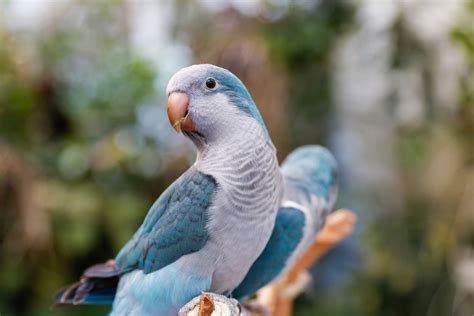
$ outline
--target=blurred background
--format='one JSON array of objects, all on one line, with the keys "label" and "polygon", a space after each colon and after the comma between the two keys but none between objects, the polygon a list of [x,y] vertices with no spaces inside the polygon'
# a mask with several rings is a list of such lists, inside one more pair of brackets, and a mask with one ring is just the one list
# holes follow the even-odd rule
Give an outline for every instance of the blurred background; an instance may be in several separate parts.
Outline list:
[{"label": "blurred background", "polygon": [[341,187],[338,207],[352,208],[359,216],[357,233],[313,267],[314,284],[297,302],[295,315],[386,315],[474,315],[474,1],[448,0],[320,0],[96,1],[76,0],[54,1],[0,1],[0,315],[105,315],[109,307],[82,307],[49,311],[55,289],[76,280],[87,266],[111,258],[131,236],[158,195],[194,161],[194,151],[190,143],[174,132],[167,122],[165,86],[172,74],[180,68],[195,63],[212,63],[230,69],[244,81],[259,106],[281,159],[299,145],[318,143],[331,148],[341,165]]}]

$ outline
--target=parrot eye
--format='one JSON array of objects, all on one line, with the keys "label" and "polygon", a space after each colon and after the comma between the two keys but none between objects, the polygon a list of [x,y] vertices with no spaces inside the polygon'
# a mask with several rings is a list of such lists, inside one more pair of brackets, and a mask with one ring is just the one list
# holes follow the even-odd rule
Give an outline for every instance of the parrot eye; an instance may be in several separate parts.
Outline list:
[{"label": "parrot eye", "polygon": [[207,88],[212,90],[216,88],[217,84],[215,79],[213,78],[208,78],[205,82],[205,84]]}]

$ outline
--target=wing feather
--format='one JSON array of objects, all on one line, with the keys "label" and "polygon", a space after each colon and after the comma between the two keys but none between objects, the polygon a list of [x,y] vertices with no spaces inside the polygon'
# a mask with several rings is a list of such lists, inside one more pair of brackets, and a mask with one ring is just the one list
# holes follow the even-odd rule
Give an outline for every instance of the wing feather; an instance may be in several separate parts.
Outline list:
[{"label": "wing feather", "polygon": [[217,189],[217,183],[213,177],[202,173],[194,169],[190,169],[169,187],[152,206],[143,223],[133,237],[122,249],[116,257],[116,262],[122,271],[127,271],[133,269],[142,269],[146,274],[155,271],[177,260],[182,256],[199,250],[204,246],[209,237],[206,227],[208,220],[208,210],[211,205]]}]

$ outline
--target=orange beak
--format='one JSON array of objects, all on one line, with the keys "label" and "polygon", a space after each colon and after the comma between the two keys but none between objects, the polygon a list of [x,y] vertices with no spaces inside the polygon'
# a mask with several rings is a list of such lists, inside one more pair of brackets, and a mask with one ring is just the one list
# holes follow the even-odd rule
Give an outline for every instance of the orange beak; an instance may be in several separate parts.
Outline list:
[{"label": "orange beak", "polygon": [[168,100],[168,104],[167,111],[169,120],[174,129],[178,132],[185,131],[194,131],[195,127],[193,122],[188,114],[189,98],[187,94],[182,92],[174,92],[169,95]]}]

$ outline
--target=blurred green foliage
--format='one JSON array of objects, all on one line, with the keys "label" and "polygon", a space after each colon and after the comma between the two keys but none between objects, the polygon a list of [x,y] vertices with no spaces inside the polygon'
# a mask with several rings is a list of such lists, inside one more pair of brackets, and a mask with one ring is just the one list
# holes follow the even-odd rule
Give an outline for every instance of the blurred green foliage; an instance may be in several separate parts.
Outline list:
[{"label": "blurred green foliage", "polygon": [[[148,62],[132,52],[127,42],[127,30],[124,23],[123,4],[111,2],[95,3],[78,1],[62,7],[63,12],[52,16],[48,29],[30,33],[10,31],[0,25],[0,148],[25,159],[11,161],[11,171],[0,175],[1,188],[10,193],[0,195],[1,214],[2,228],[0,234],[3,246],[0,256],[0,314],[5,315],[46,315],[54,293],[60,287],[78,278],[82,270],[93,262],[99,262],[112,257],[131,236],[141,221],[149,205],[164,186],[136,167],[140,160],[158,156],[154,142],[138,132],[135,116],[137,107],[155,98],[154,85],[156,74]],[[40,192],[38,206],[47,218],[46,222],[37,223],[46,227],[47,245],[35,244],[35,240],[14,240],[19,232],[16,227],[34,219],[22,218],[22,200],[30,198],[22,195],[18,185],[33,187]],[[57,314],[72,315],[91,314],[103,315],[109,307],[88,307],[53,312]],[[23,168],[36,170],[30,175],[20,173]],[[24,179],[27,183],[16,184]]]},{"label": "blurred green foliage", "polygon": [[[469,70],[464,75],[460,82],[461,99],[461,103],[459,119],[460,132],[464,134],[474,134],[474,24],[470,19],[474,14],[474,0],[468,0],[468,11],[470,14],[466,19],[466,21],[453,30],[452,37],[464,50],[466,56],[469,61]],[[474,146],[469,145],[471,157],[474,157]]]},{"label": "blurred green foliage", "polygon": [[324,143],[328,137],[329,125],[332,105],[331,94],[331,71],[333,54],[337,40],[353,25],[354,5],[345,1],[320,1],[317,5],[313,5],[309,8],[291,2],[284,16],[275,22],[264,25],[263,34],[269,49],[269,56],[277,63],[281,63],[290,77],[288,90],[291,97],[291,106],[288,114],[292,121],[290,130],[293,147],[311,143]]},{"label": "blurred green foliage", "polygon": [[[126,1],[72,1],[50,16],[42,30],[16,31],[0,21],[0,315],[104,315],[109,307],[80,307],[49,312],[53,293],[60,287],[77,279],[86,266],[112,258],[138,226],[151,202],[187,167],[185,159],[173,159],[173,164],[165,164],[164,148],[137,125],[137,111],[162,95],[154,89],[160,73],[130,47]],[[459,111],[452,116],[428,115],[418,127],[397,131],[395,159],[399,165],[401,185],[406,200],[401,210],[368,218],[359,237],[361,261],[348,282],[298,298],[295,315],[449,315],[455,289],[453,255],[461,244],[474,246],[474,233],[459,223],[457,207],[465,175],[474,158],[472,139],[474,128],[474,32],[472,19],[460,21],[452,33],[453,44],[462,48],[471,65],[459,80]],[[245,27],[237,23],[239,31],[263,44],[270,64],[284,76],[287,97],[281,110],[287,126],[282,132],[290,139],[283,153],[299,145],[310,143],[329,143],[335,112],[331,79],[337,43],[356,27],[357,4],[345,1],[321,0],[315,5],[304,5],[299,1],[290,1],[284,9],[278,1],[264,2],[279,18],[245,17],[234,11],[222,14],[226,23],[236,16],[244,20]],[[204,9],[195,10],[196,3],[180,1],[173,35],[186,41],[197,56],[212,49],[219,39],[232,37],[236,32]],[[394,43],[393,69],[400,69],[413,61],[427,68],[426,50],[405,27],[402,15],[393,27]],[[445,179],[441,191],[429,189],[428,168],[443,150],[453,152],[454,162],[448,160],[446,170],[453,164],[458,172]],[[425,68],[424,83],[429,84],[431,72]],[[474,17],[474,1],[470,0],[468,7]],[[31,225],[40,228],[30,233]],[[430,104],[429,88],[426,103]]]}]

